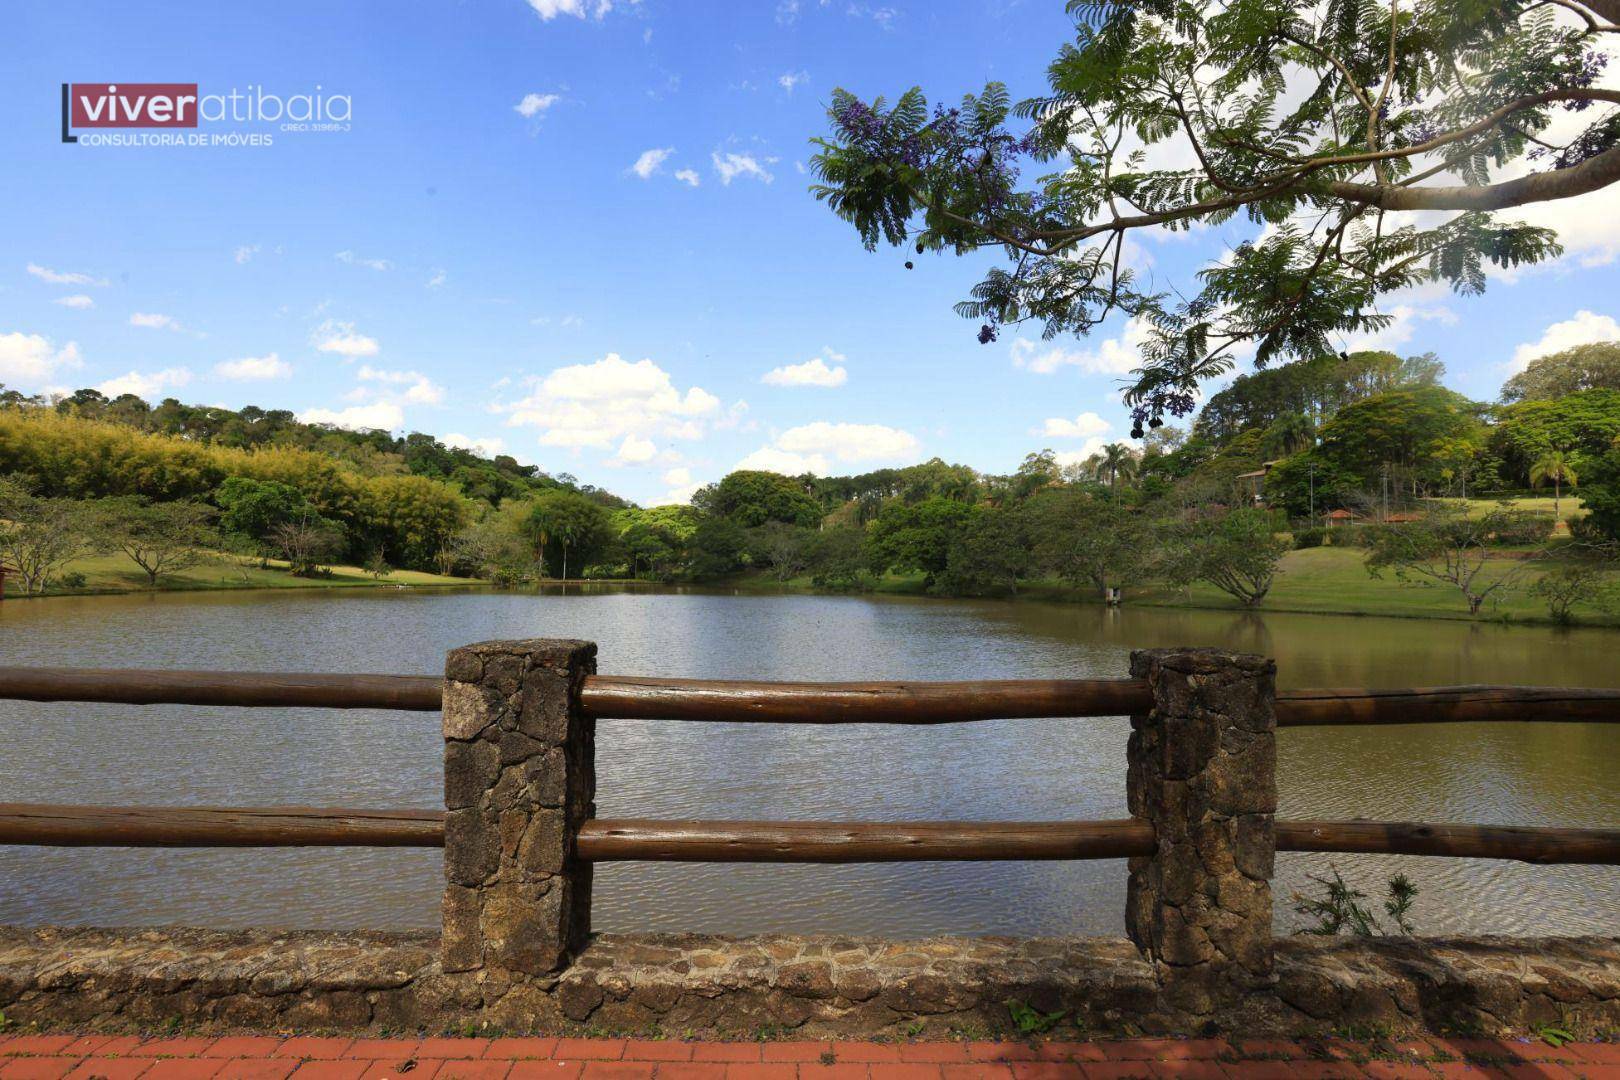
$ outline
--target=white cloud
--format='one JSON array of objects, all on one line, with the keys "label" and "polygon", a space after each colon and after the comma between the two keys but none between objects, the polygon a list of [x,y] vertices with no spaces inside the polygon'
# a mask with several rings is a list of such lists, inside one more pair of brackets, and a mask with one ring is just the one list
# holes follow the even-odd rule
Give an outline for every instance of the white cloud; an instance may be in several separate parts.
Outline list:
[{"label": "white cloud", "polygon": [[26,265],[27,273],[51,284],[91,286],[103,287],[110,283],[105,279],[98,279],[86,273],[57,271],[31,262]]},{"label": "white cloud", "polygon": [[1061,418],[1049,418],[1044,421],[1043,427],[1034,433],[1053,438],[1073,438],[1090,439],[1108,432],[1112,427],[1111,423],[1094,412],[1086,411],[1073,419]]},{"label": "white cloud", "polygon": [[329,319],[316,329],[311,338],[313,344],[319,351],[339,354],[351,358],[376,355],[379,351],[378,340],[356,332],[353,322],[341,322]]},{"label": "white cloud", "polygon": [[739,429],[743,431],[752,431],[758,428],[758,422],[746,419],[750,408],[749,404],[744,400],[738,399],[728,408],[725,416],[714,422],[714,427],[718,430],[728,430]]},{"label": "white cloud", "polygon": [[694,170],[689,168],[683,168],[675,172],[674,176],[677,180],[687,184],[691,187],[698,187],[701,183],[700,175]]},{"label": "white cloud", "polygon": [[443,286],[447,280],[447,272],[443,269],[436,269],[425,283],[425,287],[430,288],[438,288]]},{"label": "white cloud", "polygon": [[647,180],[660,171],[664,163],[674,152],[673,146],[663,148],[654,148],[643,151],[627,171],[634,174],[643,180]]},{"label": "white cloud", "polygon": [[711,154],[713,165],[720,178],[723,185],[729,186],[733,179],[740,177],[756,179],[767,184],[773,182],[774,176],[765,169],[752,154],[728,152],[723,155],[717,151]]},{"label": "white cloud", "polygon": [[770,370],[760,378],[763,383],[776,386],[796,386],[839,387],[847,381],[847,369],[841,364],[846,358],[829,347],[823,350],[826,357],[818,356],[799,364],[782,366]]},{"label": "white cloud", "polygon": [[13,332],[0,335],[0,382],[14,386],[18,384],[33,387],[60,369],[71,369],[81,366],[81,359],[77,343],[69,342],[57,350],[44,336]]},{"label": "white cloud", "polygon": [[1090,348],[1070,347],[1059,344],[1042,343],[1020,338],[1011,343],[1011,355],[1014,366],[1040,374],[1051,374],[1066,366],[1078,367],[1084,374],[1124,374],[1141,365],[1140,348],[1148,339],[1149,326],[1141,320],[1131,319],[1116,337],[1105,339]]},{"label": "white cloud", "polygon": [[629,434],[624,439],[611,463],[623,465],[641,465],[652,461],[657,455],[657,447],[652,441],[634,434]]},{"label": "white cloud", "polygon": [[57,298],[51,302],[57,305],[76,310],[88,309],[94,306],[94,301],[90,296],[83,294],[76,294]]},{"label": "white cloud", "polygon": [[670,488],[658,501],[657,505],[683,505],[689,503],[693,495],[702,485],[693,480],[690,470],[684,467],[676,467],[665,472],[662,477],[663,482]]},{"label": "white cloud", "polygon": [[374,404],[354,406],[340,410],[321,408],[312,408],[299,413],[297,417],[300,422],[311,424],[327,424],[351,430],[367,430],[371,429],[394,430],[403,426],[403,412],[398,405],[380,401]]},{"label": "white cloud", "polygon": [[787,430],[776,439],[776,445],[786,451],[797,453],[830,453],[839,461],[901,460],[914,454],[918,447],[918,440],[906,431],[882,425],[819,421]]},{"label": "white cloud", "polygon": [[380,272],[392,269],[392,263],[387,259],[372,257],[362,257],[349,250],[337,252],[335,258],[347,264],[362,266]]},{"label": "white cloud", "polygon": [[1549,325],[1539,340],[1518,345],[1508,366],[1514,373],[1522,372],[1532,360],[1580,345],[1597,342],[1620,341],[1620,325],[1613,317],[1582,309],[1569,319]]},{"label": "white cloud", "polygon": [[292,367],[280,358],[276,352],[272,352],[262,357],[246,357],[220,362],[213,369],[215,375],[223,378],[242,381],[275,379],[289,377],[292,373]]},{"label": "white cloud", "polygon": [[809,78],[808,73],[804,71],[786,73],[778,77],[777,81],[779,85],[790,94],[799,86],[807,82]]},{"label": "white cloud", "polygon": [[409,404],[437,405],[443,402],[445,394],[444,387],[434,383],[425,375],[416,371],[409,371],[378,369],[365,365],[358,371],[357,378],[362,381],[375,382],[390,386],[406,386],[405,390],[400,400]]},{"label": "white cloud", "polygon": [[1409,342],[1416,332],[1418,323],[1432,321],[1451,326],[1457,322],[1457,315],[1446,306],[1409,303],[1397,303],[1380,308],[1382,313],[1390,316],[1392,321],[1381,329],[1347,335],[1344,341],[1344,349],[1351,352],[1369,350],[1389,350]]},{"label": "white cloud", "polygon": [[459,433],[451,433],[442,437],[440,441],[448,447],[472,451],[487,457],[493,457],[506,451],[504,440],[497,438],[475,438]]},{"label": "white cloud", "polygon": [[614,8],[611,0],[528,0],[529,5],[543,21],[550,21],[560,15],[568,15],[582,20],[588,16],[599,20]]},{"label": "white cloud", "polygon": [[776,21],[781,25],[790,25],[797,20],[800,8],[799,0],[780,0],[776,10]]},{"label": "white cloud", "polygon": [[551,316],[539,316],[530,320],[531,325],[544,326],[555,324],[563,328],[581,328],[584,324],[584,318],[576,314],[568,314],[556,319]]},{"label": "white cloud", "polygon": [[883,425],[820,421],[790,429],[778,435],[773,444],[754,451],[736,465],[737,469],[757,469],[793,475],[806,472],[824,476],[831,472],[833,462],[904,461],[915,457],[919,446],[918,440],[908,432]]},{"label": "white cloud", "polygon": [[755,470],[771,472],[792,476],[808,473],[826,476],[831,470],[827,457],[817,454],[804,455],[785,451],[775,447],[763,447],[741,459],[734,467],[734,471],[745,470]]},{"label": "white cloud", "polygon": [[154,398],[166,388],[184,386],[191,380],[191,372],[184,368],[170,368],[148,373],[129,372],[100,384],[95,388],[109,398],[115,398],[123,394],[131,394],[148,399]]},{"label": "white cloud", "polygon": [[153,329],[165,329],[178,332],[184,328],[174,317],[165,314],[136,312],[129,317],[129,325],[137,327]]},{"label": "white cloud", "polygon": [[242,245],[237,247],[234,252],[234,261],[239,265],[245,264],[251,260],[261,249],[260,245],[255,244],[253,245]]},{"label": "white cloud", "polygon": [[539,119],[546,111],[560,100],[560,95],[554,94],[527,93],[513,109],[526,119]]},{"label": "white cloud", "polygon": [[1095,454],[1099,453],[1109,440],[1102,436],[1089,437],[1079,449],[1071,451],[1059,451],[1054,453],[1053,458],[1060,467],[1066,467],[1080,465]]},{"label": "white cloud", "polygon": [[630,364],[617,354],[609,354],[600,361],[558,368],[543,378],[529,378],[531,393],[513,405],[497,405],[495,410],[509,413],[509,425],[539,427],[541,445],[606,448],[630,435],[691,439],[703,437],[705,419],[719,410],[719,398],[694,385],[681,394],[668,373],[648,358]]}]

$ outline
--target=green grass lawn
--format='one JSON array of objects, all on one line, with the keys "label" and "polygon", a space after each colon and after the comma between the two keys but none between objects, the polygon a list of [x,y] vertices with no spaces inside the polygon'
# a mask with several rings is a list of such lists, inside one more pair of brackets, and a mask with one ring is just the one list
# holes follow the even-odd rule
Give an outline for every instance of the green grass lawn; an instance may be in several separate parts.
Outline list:
[{"label": "green grass lawn", "polygon": [[[1284,556],[1272,588],[1258,610],[1265,611],[1405,617],[1549,622],[1546,605],[1526,590],[1550,565],[1531,560],[1514,589],[1497,602],[1488,601],[1478,617],[1470,617],[1463,594],[1451,586],[1406,584],[1387,571],[1379,578],[1372,577],[1364,566],[1362,549],[1345,546],[1293,550]],[[1126,604],[1246,611],[1239,602],[1210,585],[1199,583],[1186,592],[1163,588],[1127,589]],[[1100,603],[1091,589],[1079,589],[1054,579],[1040,579],[1020,584],[1019,598],[1064,602]],[[784,584],[760,575],[744,575],[725,584],[746,591],[814,591],[809,578],[796,578]],[[922,575],[888,575],[878,581],[873,591],[880,594],[924,595]],[[1575,613],[1582,625],[1620,625],[1620,614],[1611,614],[1589,604],[1576,606]],[[1504,558],[1490,560],[1482,574],[1487,581],[1525,563]],[[1610,573],[1601,591],[1613,598],[1620,597],[1620,571]]]},{"label": "green grass lawn", "polygon": [[[1470,618],[1462,593],[1451,586],[1404,584],[1386,570],[1381,578],[1373,578],[1364,567],[1362,550],[1348,547],[1328,547],[1291,551],[1284,557],[1277,577],[1261,610],[1461,619]],[[1546,564],[1532,561],[1516,587],[1498,603],[1488,602],[1478,618],[1504,617],[1524,621],[1547,621],[1546,604],[1527,593],[1527,587],[1545,571]],[[1241,604],[1213,587],[1199,583],[1186,594],[1177,591],[1153,590],[1128,598],[1128,602],[1175,606],[1241,609]],[[1620,620],[1584,605],[1575,612],[1583,623],[1620,624]],[[1484,579],[1494,579],[1521,562],[1493,558],[1482,573]],[[1607,584],[1610,592],[1620,585],[1620,573],[1611,573]]]},{"label": "green grass lawn", "polygon": [[[362,586],[440,586],[481,584],[479,580],[398,569],[377,579],[361,567],[332,565],[332,577],[302,578],[289,573],[285,561],[273,560],[262,570],[256,560],[245,564],[232,556],[220,554],[205,562],[159,579],[158,590],[357,587]],[[64,574],[81,573],[86,578],[83,588],[50,587],[45,595],[68,595],[92,592],[124,592],[150,589],[147,575],[123,553],[77,560],[65,567]]]}]

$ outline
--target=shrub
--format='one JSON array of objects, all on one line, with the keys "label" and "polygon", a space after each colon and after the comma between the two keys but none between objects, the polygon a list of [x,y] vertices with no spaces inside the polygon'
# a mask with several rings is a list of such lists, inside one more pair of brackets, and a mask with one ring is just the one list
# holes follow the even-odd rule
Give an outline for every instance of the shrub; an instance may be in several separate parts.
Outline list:
[{"label": "shrub", "polygon": [[1295,549],[1315,548],[1328,545],[1330,538],[1328,527],[1318,526],[1309,526],[1292,529],[1292,535]]}]

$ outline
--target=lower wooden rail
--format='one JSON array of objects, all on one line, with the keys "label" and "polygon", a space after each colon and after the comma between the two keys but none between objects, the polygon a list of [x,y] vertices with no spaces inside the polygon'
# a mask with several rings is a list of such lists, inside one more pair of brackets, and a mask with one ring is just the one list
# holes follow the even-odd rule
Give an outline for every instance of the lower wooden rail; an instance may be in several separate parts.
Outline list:
[{"label": "lower wooden rail", "polygon": [[1276,845],[1278,851],[1368,853],[1505,859],[1540,864],[1620,864],[1620,830],[1572,828],[1358,821],[1281,821],[1276,821]]},{"label": "lower wooden rail", "polygon": [[444,843],[444,812],[431,810],[376,810],[297,807],[216,808],[180,807],[110,807],[40,804],[0,804],[0,844],[67,846],[212,847],[353,846],[402,847],[442,847]]},{"label": "lower wooden rail", "polygon": [[[1097,859],[1152,854],[1155,844],[1152,826],[1137,819],[1079,822],[794,822],[595,819],[584,824],[578,838],[578,854],[589,861],[797,862],[814,863]],[[308,808],[116,807],[0,803],[0,845],[186,847],[277,847],[344,846],[443,847],[443,811]],[[1620,830],[1399,822],[1276,821],[1278,851],[1367,853],[1507,859],[1535,863],[1620,864]]]}]

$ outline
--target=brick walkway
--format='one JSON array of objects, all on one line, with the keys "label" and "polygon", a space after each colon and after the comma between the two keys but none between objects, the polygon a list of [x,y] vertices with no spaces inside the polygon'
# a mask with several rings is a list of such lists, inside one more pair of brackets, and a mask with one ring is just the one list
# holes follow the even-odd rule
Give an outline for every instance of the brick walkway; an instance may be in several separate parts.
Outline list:
[{"label": "brick walkway", "polygon": [[1063,1080],[1067,1078],[1179,1077],[1451,1077],[1620,1078],[1620,1043],[1574,1044],[1555,1049],[1542,1043],[1456,1039],[1386,1043],[1189,1040],[1168,1039],[1090,1043],[932,1042],[904,1043],[816,1042],[706,1042],[532,1038],[366,1039],[262,1036],[142,1038],[136,1036],[0,1034],[0,1080],[475,1080],[959,1080]]}]

